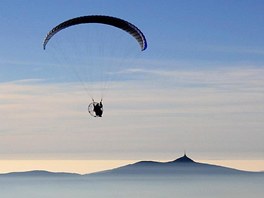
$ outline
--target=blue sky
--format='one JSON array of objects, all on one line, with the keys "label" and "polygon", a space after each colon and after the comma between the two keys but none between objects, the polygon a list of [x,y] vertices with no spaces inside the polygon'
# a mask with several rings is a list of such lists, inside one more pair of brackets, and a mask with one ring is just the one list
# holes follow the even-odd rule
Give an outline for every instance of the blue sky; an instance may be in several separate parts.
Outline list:
[{"label": "blue sky", "polygon": [[[263,28],[261,25],[263,18],[262,10],[263,6],[261,1],[223,1],[219,2],[211,1],[168,1],[164,4],[158,2],[152,3],[135,2],[130,3],[119,1],[110,2],[104,1],[77,1],[73,3],[61,1],[50,2],[22,1],[13,2],[1,1],[1,34],[3,35],[0,40],[3,46],[1,51],[2,57],[2,61],[8,61],[15,59],[21,63],[34,62],[39,62],[43,63],[47,61],[41,50],[40,44],[44,36],[49,29],[55,25],[67,19],[81,15],[96,14],[114,15],[135,23],[143,29],[148,39],[149,45],[148,53],[145,55],[153,60],[171,60],[182,61],[190,63],[190,67],[207,67],[209,61],[209,67],[217,66],[223,63],[226,65],[245,64],[253,64],[258,67],[263,61],[262,50],[263,36],[262,38]],[[27,78],[26,74],[31,73],[30,69],[32,66],[25,65],[30,71],[20,71],[20,78]],[[10,75],[10,78],[19,78],[7,71],[2,79]],[[214,65],[210,64],[214,61]],[[145,4],[149,6],[142,6]]]},{"label": "blue sky", "polygon": [[[86,1],[0,1],[0,91],[0,125],[0,158],[45,159],[53,158],[70,159],[165,159],[172,158],[186,150],[198,157],[206,159],[222,158],[233,159],[263,159],[264,100],[264,55],[263,1],[165,1]],[[101,119],[94,119],[87,114],[86,107],[90,101],[77,79],[61,81],[61,76],[73,75],[64,71],[60,73],[54,61],[42,47],[42,42],[47,32],[57,24],[70,18],[92,14],[100,14],[120,17],[138,26],[144,33],[148,41],[148,50],[137,55],[133,62],[136,67],[127,64],[122,70],[122,78],[117,82],[113,82],[105,100],[105,116]],[[60,80],[56,81],[56,75]]]}]

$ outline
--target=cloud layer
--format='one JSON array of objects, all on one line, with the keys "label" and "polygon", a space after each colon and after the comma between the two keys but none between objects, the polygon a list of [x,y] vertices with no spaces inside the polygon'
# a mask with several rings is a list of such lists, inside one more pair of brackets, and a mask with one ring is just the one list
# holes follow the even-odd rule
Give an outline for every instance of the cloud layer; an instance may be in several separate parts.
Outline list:
[{"label": "cloud layer", "polygon": [[264,68],[229,68],[205,70],[178,70],[132,69],[121,72],[131,75],[137,75],[137,80],[122,82],[113,82],[105,94],[104,102],[105,108],[104,117],[100,119],[91,117],[87,112],[87,105],[91,102],[89,96],[78,83],[49,83],[37,80],[27,80],[1,83],[0,109],[1,113],[0,118],[0,142],[1,148],[0,157],[28,158],[95,159],[137,159],[147,157],[173,158],[176,153],[185,150],[211,157],[217,153],[218,156],[225,155],[251,158],[246,153],[254,153],[256,158],[261,157],[264,149],[263,145],[264,95]]}]

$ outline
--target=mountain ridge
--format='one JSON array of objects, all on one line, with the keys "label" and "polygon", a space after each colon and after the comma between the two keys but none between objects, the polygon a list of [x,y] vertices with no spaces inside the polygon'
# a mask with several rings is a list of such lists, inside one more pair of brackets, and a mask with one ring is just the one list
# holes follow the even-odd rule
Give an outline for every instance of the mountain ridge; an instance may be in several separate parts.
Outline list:
[{"label": "mountain ridge", "polygon": [[211,174],[215,175],[238,174],[258,174],[256,173],[264,174],[264,172],[257,172],[240,170],[232,168],[216,165],[196,162],[190,158],[185,154],[183,156],[175,160],[166,162],[148,161],[140,161],[133,164],[130,164],[120,167],[109,170],[103,171],[87,174],[88,175],[110,175],[114,176],[125,175],[169,175],[171,176],[176,175],[206,175]]},{"label": "mountain ridge", "polygon": [[29,177],[69,177],[76,176],[80,176],[82,175],[77,173],[61,172],[54,172],[43,170],[29,170],[31,171],[14,172],[12,172],[0,174],[0,176],[4,176],[19,177],[24,177],[22,176]]},{"label": "mountain ridge", "polygon": [[0,174],[0,176],[9,176],[40,177],[63,177],[63,178],[67,177],[96,176],[114,176],[131,175],[135,176],[140,175],[163,175],[167,176],[180,175],[216,175],[239,174],[259,174],[264,175],[264,171],[260,171],[256,172],[252,171],[247,171],[216,165],[196,162],[190,158],[185,154],[183,156],[172,161],[165,162],[151,161],[141,161],[134,163],[111,169],[97,172],[85,174],[72,173],[64,172],[53,172],[42,170],[36,170],[21,172],[13,172]]}]

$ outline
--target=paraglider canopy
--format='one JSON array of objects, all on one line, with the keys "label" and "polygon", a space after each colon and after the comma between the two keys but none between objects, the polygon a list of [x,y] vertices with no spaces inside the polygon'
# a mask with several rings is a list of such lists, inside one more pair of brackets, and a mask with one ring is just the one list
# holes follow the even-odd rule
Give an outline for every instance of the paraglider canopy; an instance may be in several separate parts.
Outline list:
[{"label": "paraglider canopy", "polygon": [[131,35],[136,39],[140,46],[142,51],[146,49],[147,48],[147,44],[146,39],[143,33],[134,25],[122,19],[114,17],[109,16],[97,15],[90,15],[88,16],[83,16],[75,18],[65,21],[62,23],[53,28],[47,35],[44,40],[43,45],[43,49],[45,50],[47,44],[52,37],[57,33],[63,29],[68,28],[68,27],[80,24],[89,23],[99,23],[113,26],[121,29],[127,32]]}]

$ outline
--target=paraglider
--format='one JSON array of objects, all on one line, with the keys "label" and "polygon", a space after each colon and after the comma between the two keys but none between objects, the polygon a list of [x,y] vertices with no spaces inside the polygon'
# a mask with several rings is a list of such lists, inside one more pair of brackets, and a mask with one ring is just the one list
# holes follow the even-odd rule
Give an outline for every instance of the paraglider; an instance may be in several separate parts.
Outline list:
[{"label": "paraglider", "polygon": [[93,102],[88,105],[88,112],[89,112],[91,116],[96,117],[102,117],[103,111],[103,107],[102,100],[98,103],[99,102],[95,102],[94,100],[92,100]]},{"label": "paraglider", "polygon": [[[144,34],[140,31],[141,30],[131,23],[122,19],[110,16],[96,15],[89,15],[87,16],[83,16],[70,19],[63,22],[51,29],[46,36],[43,43],[43,47],[44,51],[46,49],[49,42],[53,37],[55,35],[64,29],[74,26],[82,24],[94,24],[94,23],[112,26],[124,31],[131,35],[137,42],[139,44],[141,51],[144,51],[147,47],[147,42]],[[88,112],[94,117],[102,117],[103,112],[103,108],[102,99],[99,103],[94,101],[93,97],[92,99],[92,104],[91,102],[88,106]],[[89,43],[86,44],[89,46]]]}]

